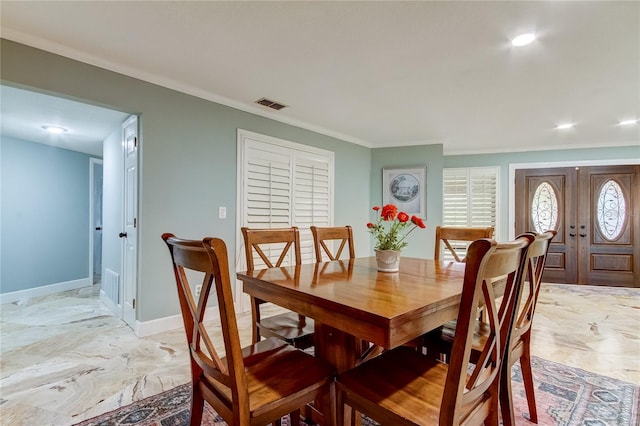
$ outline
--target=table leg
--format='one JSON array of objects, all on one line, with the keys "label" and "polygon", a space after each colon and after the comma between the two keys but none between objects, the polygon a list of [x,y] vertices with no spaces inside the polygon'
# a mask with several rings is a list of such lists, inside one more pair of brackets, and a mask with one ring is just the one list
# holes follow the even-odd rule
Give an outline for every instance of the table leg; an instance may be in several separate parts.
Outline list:
[{"label": "table leg", "polygon": [[[362,340],[352,335],[326,325],[316,322],[315,323],[314,344],[315,356],[324,360],[337,368],[339,374],[356,366],[359,362],[362,352]],[[316,401],[319,411],[322,412],[322,404],[330,403],[335,405],[335,399],[324,397],[322,401]],[[361,424],[360,417],[357,415],[353,424],[357,426]],[[350,408],[348,408],[346,415],[351,417]],[[343,415],[343,414],[336,411],[336,415]]]}]

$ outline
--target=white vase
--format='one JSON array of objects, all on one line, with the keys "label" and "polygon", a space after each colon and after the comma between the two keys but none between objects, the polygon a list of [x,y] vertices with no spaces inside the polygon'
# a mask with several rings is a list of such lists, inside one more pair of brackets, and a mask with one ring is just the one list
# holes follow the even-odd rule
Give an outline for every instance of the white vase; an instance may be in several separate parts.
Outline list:
[{"label": "white vase", "polygon": [[394,250],[381,250],[375,249],[376,256],[377,266],[378,271],[383,272],[395,272],[399,271],[400,255],[400,251]]}]

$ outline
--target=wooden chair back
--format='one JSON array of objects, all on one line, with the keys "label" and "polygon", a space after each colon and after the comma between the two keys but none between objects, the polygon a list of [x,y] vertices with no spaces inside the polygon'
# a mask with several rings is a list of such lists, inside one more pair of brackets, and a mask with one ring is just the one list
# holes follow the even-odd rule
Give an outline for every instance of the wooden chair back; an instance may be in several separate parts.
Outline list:
[{"label": "wooden chair back", "polygon": [[470,242],[483,238],[493,238],[494,227],[464,227],[442,226],[436,226],[435,247],[434,260],[440,260],[442,250],[446,249],[453,257],[458,262],[465,262],[465,256],[460,257],[458,251],[463,247],[458,247],[460,242],[464,242],[464,252]]},{"label": "wooden chair back", "polygon": [[[301,265],[300,238],[298,228],[294,226],[289,228],[257,229],[253,229],[246,227],[242,227],[241,231],[244,239],[247,270],[252,270],[255,268],[254,263],[254,251],[268,268],[278,267],[282,266],[288,255],[291,249],[294,256],[292,265]],[[265,253],[265,248],[269,254]]]},{"label": "wooden chair back", "polygon": [[[199,391],[198,386],[206,387],[199,378],[207,377],[230,389],[231,398],[237,406],[232,409],[222,398],[212,404],[220,413],[231,410],[242,411],[248,419],[249,413],[248,389],[234,308],[234,303],[229,272],[226,245],[220,238],[206,238],[202,240],[187,240],[176,238],[173,234],[165,233],[162,237],[169,249],[171,255],[181,311],[190,354],[192,376],[194,380],[194,392]],[[210,292],[214,286],[220,318],[223,337],[225,358],[223,362],[211,339],[203,322]],[[202,286],[199,298],[195,300],[187,275],[187,271],[192,271],[188,274],[193,277],[194,272],[202,276]]]},{"label": "wooden chair back", "polygon": [[[301,408],[313,401],[333,393],[335,369],[325,362],[299,350],[277,338],[273,337],[247,347],[241,348],[235,313],[226,246],[222,240],[217,238],[206,238],[202,241],[182,240],[168,233],[162,235],[171,255],[174,273],[190,356],[192,379],[192,395],[190,425],[201,425],[205,399],[229,426],[262,426],[268,424],[280,426],[282,416],[289,414],[289,424],[297,424],[300,419]],[[209,296],[214,286],[220,318],[225,356],[221,358],[203,322]],[[200,297],[195,301],[188,277],[194,278],[197,274],[203,276]],[[326,403],[323,412],[325,418],[334,419],[333,407]]]},{"label": "wooden chair back", "polygon": [[[523,268],[523,289],[515,316],[509,348],[506,371],[510,371],[510,367],[519,359],[522,375],[522,379],[528,404],[530,421],[537,423],[538,419],[535,398],[535,388],[533,380],[530,349],[531,331],[531,326],[538,298],[547,255],[551,241],[557,233],[554,229],[539,235],[529,234],[535,239],[529,246]],[[504,426],[510,426],[515,424],[511,378],[509,374],[509,377],[503,377],[501,385],[501,409]],[[528,290],[524,300],[525,288]]]},{"label": "wooden chair back", "polygon": [[[499,402],[499,389],[501,370],[506,369],[504,361],[514,318],[514,314],[522,283],[523,267],[527,249],[533,239],[532,235],[524,235],[511,242],[497,243],[493,240],[482,239],[472,242],[468,250],[461,302],[448,372],[446,378],[440,414],[440,425],[473,424],[498,424]],[[482,306],[486,311],[490,333],[481,350],[476,364],[469,363],[478,310]]]},{"label": "wooden chair back", "polygon": [[542,234],[535,236],[535,240],[529,246],[525,263],[525,276],[526,282],[522,285],[528,287],[527,298],[519,303],[518,315],[514,325],[514,329],[515,337],[530,332],[532,322],[539,294],[543,274],[547,256],[551,241],[558,232],[554,230],[549,230]]},{"label": "wooden chair back", "polygon": [[[313,235],[316,260],[318,262],[323,262],[323,252],[327,256],[329,260],[339,260],[346,245],[348,249],[349,259],[355,258],[355,253],[352,227],[348,225],[343,227],[321,227],[311,226],[310,229]],[[339,241],[339,245],[334,254],[325,242],[332,241]]]},{"label": "wooden chair back", "polygon": [[[293,253],[293,265],[302,265],[301,257],[299,229],[295,226],[288,228],[258,229],[242,227],[241,231],[244,239],[247,270],[255,270],[254,251],[267,268],[279,267],[284,265],[289,255]],[[313,323],[304,316],[292,312],[275,315],[266,319],[262,318],[260,306],[265,301],[251,296],[252,319],[254,324],[253,331],[253,343],[259,342],[262,337],[277,337],[287,341],[295,346],[303,349],[312,345]]]}]

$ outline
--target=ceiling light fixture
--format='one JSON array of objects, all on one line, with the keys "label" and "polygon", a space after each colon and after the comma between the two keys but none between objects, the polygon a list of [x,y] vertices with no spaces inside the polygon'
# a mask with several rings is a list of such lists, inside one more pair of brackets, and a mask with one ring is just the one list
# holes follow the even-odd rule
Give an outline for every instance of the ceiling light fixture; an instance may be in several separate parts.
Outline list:
[{"label": "ceiling light fixture", "polygon": [[57,126],[42,126],[43,129],[52,134],[61,134],[67,132],[67,129]]},{"label": "ceiling light fixture", "polygon": [[522,34],[514,38],[511,42],[513,46],[517,46],[518,47],[526,45],[534,41],[536,38],[535,34],[531,33],[525,33],[527,34]]},{"label": "ceiling light fixture", "polygon": [[636,124],[638,123],[638,120],[636,119],[630,119],[628,120],[624,120],[619,122],[618,124],[622,126],[624,126]]},{"label": "ceiling light fixture", "polygon": [[574,125],[573,123],[565,123],[557,125],[556,129],[562,130],[569,129],[575,126]]}]

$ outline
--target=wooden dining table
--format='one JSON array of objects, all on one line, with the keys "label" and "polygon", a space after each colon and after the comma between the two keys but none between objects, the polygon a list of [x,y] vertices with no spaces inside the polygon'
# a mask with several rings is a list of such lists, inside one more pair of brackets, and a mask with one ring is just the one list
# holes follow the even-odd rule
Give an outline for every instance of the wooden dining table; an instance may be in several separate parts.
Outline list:
[{"label": "wooden dining table", "polygon": [[389,350],[407,343],[457,317],[461,297],[465,263],[403,257],[400,262],[400,271],[393,273],[377,271],[375,256],[353,259],[256,270],[237,273],[237,278],[243,282],[243,290],[252,296],[283,307],[314,319],[315,326],[314,343],[315,356],[323,359],[336,367],[340,373],[360,364],[366,346],[361,342],[369,342],[385,350]]}]

